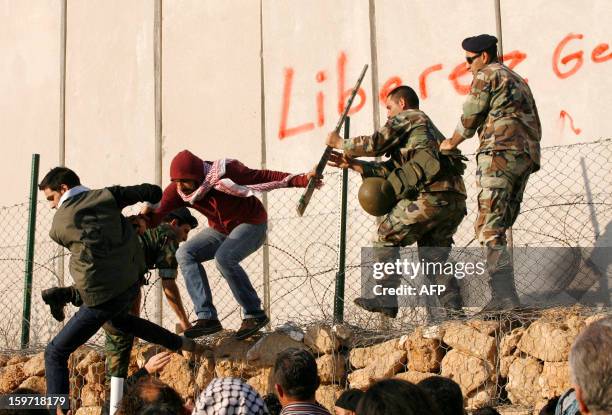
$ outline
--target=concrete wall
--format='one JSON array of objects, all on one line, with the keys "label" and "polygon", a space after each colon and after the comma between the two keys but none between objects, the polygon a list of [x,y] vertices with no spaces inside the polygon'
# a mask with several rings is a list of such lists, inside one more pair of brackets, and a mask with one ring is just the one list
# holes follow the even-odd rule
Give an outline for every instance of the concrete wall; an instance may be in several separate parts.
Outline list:
[{"label": "concrete wall", "polygon": [[[376,105],[379,93],[401,81],[418,89],[424,108],[443,131],[450,135],[459,117],[462,100],[472,76],[461,72],[463,54],[459,43],[465,36],[482,32],[495,33],[494,2],[437,0],[279,1],[165,1],[163,5],[162,83],[164,179],[173,153],[187,147],[207,158],[235,157],[254,167],[261,165],[263,153],[269,168],[295,171],[304,170],[316,163],[325,134],[336,124],[343,91],[350,88],[364,63],[371,67],[356,106],[352,127],[353,133],[369,133],[376,124],[374,112],[379,109],[382,123],[385,119],[384,108]],[[83,175],[83,181],[92,186],[153,180],[154,152],[153,1],[67,1],[66,130],[66,163]],[[601,19],[612,12],[610,1],[570,2],[520,0],[502,3],[502,24],[507,62],[528,79],[538,103],[544,127],[544,146],[579,143],[609,136],[612,118],[606,115],[612,83],[609,44],[611,28]],[[0,7],[3,59],[0,68],[0,83],[3,99],[0,113],[5,157],[2,172],[16,172],[8,190],[0,198],[0,206],[25,201],[31,152],[42,153],[41,174],[58,162],[61,1],[3,0]],[[476,145],[476,138],[463,146],[469,153]]]}]

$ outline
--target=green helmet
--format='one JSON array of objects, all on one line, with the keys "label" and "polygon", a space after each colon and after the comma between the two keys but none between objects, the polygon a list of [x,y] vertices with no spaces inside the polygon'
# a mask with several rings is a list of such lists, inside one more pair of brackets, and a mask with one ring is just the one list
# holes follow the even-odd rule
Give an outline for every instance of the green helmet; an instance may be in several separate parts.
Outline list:
[{"label": "green helmet", "polygon": [[396,203],[396,197],[392,186],[386,179],[379,177],[370,177],[363,180],[358,193],[359,202],[362,208],[368,213],[374,216],[382,216],[390,212]]}]

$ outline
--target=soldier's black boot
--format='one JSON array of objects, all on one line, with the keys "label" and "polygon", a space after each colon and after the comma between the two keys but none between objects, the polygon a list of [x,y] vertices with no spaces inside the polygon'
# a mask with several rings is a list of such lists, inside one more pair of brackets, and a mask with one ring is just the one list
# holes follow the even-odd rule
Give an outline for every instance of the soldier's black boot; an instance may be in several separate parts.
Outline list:
[{"label": "soldier's black boot", "polygon": [[65,319],[64,306],[68,303],[72,302],[73,298],[73,287],[53,287],[42,291],[42,298],[45,303],[50,306],[52,317],[60,322]]},{"label": "soldier's black boot", "polygon": [[378,312],[383,314],[386,316],[393,318],[397,317],[398,311],[397,298],[394,296],[395,301],[391,300],[389,295],[387,299],[382,299],[381,297],[369,298],[360,297],[355,299],[354,302],[356,305],[365,310],[371,312]]},{"label": "soldier's black boot", "polygon": [[492,249],[488,248],[487,259],[490,278],[489,283],[491,290],[491,299],[478,314],[490,314],[514,310],[520,308],[520,301],[515,286],[514,279],[513,266],[505,245],[502,250]]}]

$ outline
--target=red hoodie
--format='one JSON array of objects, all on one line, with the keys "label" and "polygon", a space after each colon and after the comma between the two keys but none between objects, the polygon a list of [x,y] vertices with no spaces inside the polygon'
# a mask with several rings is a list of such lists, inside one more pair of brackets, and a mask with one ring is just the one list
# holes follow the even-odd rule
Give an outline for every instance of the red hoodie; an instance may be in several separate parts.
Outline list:
[{"label": "red hoodie", "polygon": [[[236,227],[242,223],[261,224],[267,222],[267,213],[261,201],[256,196],[246,197],[240,197],[231,195],[212,189],[204,196],[192,205],[182,200],[177,191],[177,185],[174,181],[165,188],[159,207],[154,212],[152,218],[152,226],[156,226],[166,214],[182,206],[194,208],[207,217],[209,226],[221,233],[227,235]],[[227,161],[224,178],[228,178],[240,185],[248,185],[276,181],[280,181],[289,175],[289,173],[266,170],[255,170],[247,167],[238,160]],[[171,162],[170,173],[171,179],[191,179],[201,183],[204,178],[203,163],[213,164],[209,161],[204,161],[187,150],[183,150],[177,154]],[[306,187],[308,183],[307,175],[301,174],[289,180],[289,187]]]}]

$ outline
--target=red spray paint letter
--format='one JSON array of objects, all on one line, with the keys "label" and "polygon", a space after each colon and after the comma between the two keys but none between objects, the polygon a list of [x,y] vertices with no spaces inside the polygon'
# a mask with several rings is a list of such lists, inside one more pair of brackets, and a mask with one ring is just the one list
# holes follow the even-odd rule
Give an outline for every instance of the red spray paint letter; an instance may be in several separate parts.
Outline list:
[{"label": "red spray paint letter", "polygon": [[[570,33],[560,41],[554,51],[552,61],[553,71],[558,78],[564,79],[576,73],[580,69],[583,64],[583,51],[580,51],[569,54],[560,59],[560,55],[564,48],[571,40],[584,38],[582,34],[578,34]],[[570,61],[575,61],[574,67],[564,72],[561,71],[559,67],[559,62],[564,65],[567,65]]]},{"label": "red spray paint letter", "polygon": [[569,121],[570,127],[574,134],[578,135],[581,133],[581,129],[574,126],[573,118],[564,110],[560,110],[560,118],[563,122],[566,117]]},{"label": "red spray paint letter", "polygon": [[314,122],[307,123],[294,127],[288,128],[287,124],[290,106],[292,83],[294,72],[293,68],[286,68],[284,72],[284,82],[283,97],[281,109],[281,117],[279,131],[279,139],[283,139],[292,136],[314,129]]},{"label": "red spray paint letter", "polygon": [[428,75],[433,72],[442,70],[443,66],[442,64],[437,64],[427,68],[420,74],[419,79],[419,85],[420,95],[422,99],[426,99],[428,96],[427,91],[427,87],[426,83]]},{"label": "red spray paint letter", "polygon": [[[337,68],[338,76],[338,114],[341,115],[346,104],[346,100],[350,97],[353,89],[345,89],[345,72],[347,58],[345,52],[341,52],[338,58]],[[359,111],[365,105],[366,99],[365,91],[360,87],[358,91],[359,100],[359,104],[353,104],[347,115],[351,115]]]}]

